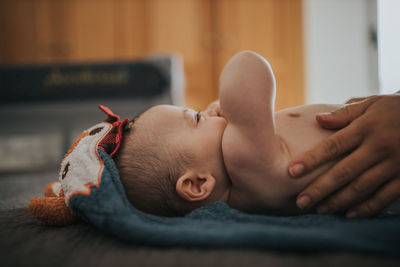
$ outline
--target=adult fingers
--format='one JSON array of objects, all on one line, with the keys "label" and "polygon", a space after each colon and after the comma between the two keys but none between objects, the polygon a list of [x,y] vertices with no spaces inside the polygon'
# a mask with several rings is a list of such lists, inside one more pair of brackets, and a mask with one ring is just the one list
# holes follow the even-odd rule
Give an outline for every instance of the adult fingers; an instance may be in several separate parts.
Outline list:
[{"label": "adult fingers", "polygon": [[362,101],[366,99],[366,97],[360,97],[356,98],[352,98],[345,102],[345,104],[349,104]]},{"label": "adult fingers", "polygon": [[346,105],[341,108],[329,113],[321,113],[316,115],[316,120],[322,127],[330,129],[339,129],[344,127],[357,118],[362,115],[369,106],[379,99],[379,97],[371,97],[362,101]]},{"label": "adult fingers", "polygon": [[304,153],[301,157],[297,159],[292,161],[289,166],[289,172],[291,176],[295,177],[300,175],[305,174],[319,166],[344,154],[352,150],[361,143],[363,136],[359,133],[357,129],[354,125],[350,125],[344,129],[340,130],[322,141],[316,146]]},{"label": "adult fingers", "polygon": [[[349,125],[349,126],[337,132],[321,142],[298,158],[292,161],[289,165],[289,173],[295,177],[306,173],[328,161],[336,158],[352,149],[359,144],[360,134],[361,129],[357,129],[354,125]],[[372,97],[359,103],[347,105],[331,113],[321,114],[317,114],[317,121],[323,126],[327,128],[339,128],[345,126],[360,116],[372,104],[380,98],[378,97]]]},{"label": "adult fingers", "polygon": [[391,180],[378,190],[372,197],[350,209],[345,215],[349,218],[362,218],[377,214],[380,211],[387,207],[398,199],[400,198],[400,177]]},{"label": "adult fingers", "polygon": [[366,153],[369,153],[365,145],[361,147],[337,163],[325,173],[312,182],[309,186],[298,195],[297,202],[298,207],[302,209],[310,207],[324,199],[360,175],[363,171],[376,163],[381,158],[371,157],[365,157]]},{"label": "adult fingers", "polygon": [[341,190],[330,197],[317,207],[317,213],[333,213],[341,210],[346,209],[359,202],[367,198],[369,194],[373,192],[383,184],[385,183],[395,175],[395,173],[392,168],[393,162],[386,160],[379,164],[375,165],[369,169],[360,176],[355,180]]}]

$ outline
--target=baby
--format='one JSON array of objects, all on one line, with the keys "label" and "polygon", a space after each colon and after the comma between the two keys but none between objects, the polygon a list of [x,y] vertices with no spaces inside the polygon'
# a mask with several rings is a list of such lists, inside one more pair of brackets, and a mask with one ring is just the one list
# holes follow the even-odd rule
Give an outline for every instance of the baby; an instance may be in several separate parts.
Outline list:
[{"label": "baby", "polygon": [[291,179],[287,169],[289,162],[333,133],[333,131],[320,128],[315,120],[315,113],[334,111],[339,105],[305,105],[274,112],[275,88],[275,80],[271,67],[263,57],[251,51],[242,51],[231,58],[224,68],[220,77],[219,100],[211,104],[207,110],[199,113],[187,108],[164,105],[152,107],[130,122],[126,128],[122,145],[115,159],[128,199],[136,208],[149,213],[166,216],[181,216],[203,205],[218,201],[222,201],[239,210],[250,213],[285,215],[294,215],[313,211],[299,209],[296,205],[296,195],[335,162],[330,162],[301,179]]}]

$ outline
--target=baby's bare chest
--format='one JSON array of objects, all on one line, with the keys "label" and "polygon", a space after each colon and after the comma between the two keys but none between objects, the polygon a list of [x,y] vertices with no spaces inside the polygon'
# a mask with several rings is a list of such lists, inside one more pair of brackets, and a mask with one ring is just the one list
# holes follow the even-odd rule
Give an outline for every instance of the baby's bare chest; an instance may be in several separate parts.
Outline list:
[{"label": "baby's bare chest", "polygon": [[[282,150],[272,155],[268,148],[268,139],[265,145],[256,146],[250,142],[248,146],[245,140],[240,140],[240,136],[231,135],[231,139],[232,144],[241,144],[236,146],[232,145],[226,146],[226,166],[233,182],[236,201],[237,205],[242,207],[269,208],[284,208],[291,205],[292,198],[296,195],[316,177],[330,165],[323,166],[302,179],[294,179],[290,177],[287,170],[289,162],[315,145],[333,133],[331,130],[322,129],[317,123],[315,119],[316,113],[332,111],[338,106],[326,105],[308,105],[280,111],[275,113],[275,119],[276,131],[281,141]],[[262,155],[269,155],[265,157]]]},{"label": "baby's bare chest", "polygon": [[278,135],[282,138],[289,151],[290,156],[292,159],[296,158],[306,151],[310,149],[335,132],[321,127],[320,127],[315,118],[317,113],[325,112],[329,112],[339,107],[339,105],[330,105],[319,104],[315,105],[305,105],[279,111],[275,113],[276,130]]}]

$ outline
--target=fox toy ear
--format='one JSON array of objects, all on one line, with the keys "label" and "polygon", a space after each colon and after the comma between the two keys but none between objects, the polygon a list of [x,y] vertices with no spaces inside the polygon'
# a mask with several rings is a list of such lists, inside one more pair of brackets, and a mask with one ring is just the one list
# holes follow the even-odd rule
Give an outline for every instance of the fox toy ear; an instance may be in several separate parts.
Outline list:
[{"label": "fox toy ear", "polygon": [[30,200],[29,206],[29,210],[34,217],[44,222],[49,225],[54,225],[61,226],[73,223],[77,220],[78,216],[66,206],[64,198],[64,194],[58,182],[52,183],[46,186],[45,191],[45,197],[37,197]]}]

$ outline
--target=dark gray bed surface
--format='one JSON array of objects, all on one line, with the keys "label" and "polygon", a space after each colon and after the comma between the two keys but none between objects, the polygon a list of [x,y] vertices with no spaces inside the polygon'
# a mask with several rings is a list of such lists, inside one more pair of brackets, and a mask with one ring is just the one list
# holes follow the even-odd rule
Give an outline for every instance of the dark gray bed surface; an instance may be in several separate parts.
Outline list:
[{"label": "dark gray bed surface", "polygon": [[0,244],[1,266],[217,266],[221,267],[226,266],[322,266],[400,266],[400,259],[374,257],[367,255],[336,253],[282,253],[270,251],[227,249],[214,249],[206,250],[186,248],[177,248],[165,249],[128,245],[99,231],[91,226],[82,222],[64,227],[49,227],[34,219],[30,214],[27,208],[30,198],[41,195],[44,187],[48,183],[54,181],[57,174],[56,170],[49,173],[34,174],[4,175],[0,176]]}]

